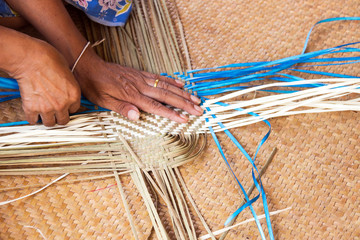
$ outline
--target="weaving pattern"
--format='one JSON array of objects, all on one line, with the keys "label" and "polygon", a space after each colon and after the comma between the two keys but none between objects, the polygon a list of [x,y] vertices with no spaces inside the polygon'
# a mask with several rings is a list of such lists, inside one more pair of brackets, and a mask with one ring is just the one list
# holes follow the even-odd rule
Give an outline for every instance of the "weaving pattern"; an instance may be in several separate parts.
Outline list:
[{"label": "weaving pattern", "polygon": [[[270,206],[277,209],[292,205],[294,207],[290,214],[275,217],[275,235],[285,239],[295,238],[325,238],[329,237],[349,239],[356,238],[358,231],[355,227],[360,218],[356,215],[358,203],[355,192],[351,191],[350,187],[357,188],[358,177],[357,170],[359,166],[355,160],[359,155],[359,149],[356,144],[359,140],[359,134],[356,127],[358,113],[346,112],[345,113],[317,114],[276,119],[272,123],[274,132],[270,146],[280,146],[280,152],[265,180],[265,185],[270,196]],[[225,64],[231,62],[239,62],[239,57],[248,57],[250,61],[255,59],[254,55],[260,60],[268,56],[283,56],[289,53],[293,54],[298,52],[291,52],[292,48],[286,52],[276,51],[276,47],[268,51],[246,51],[238,56],[225,48],[238,42],[229,40],[232,34],[242,38],[232,31],[226,31],[219,37],[210,42],[213,49],[206,47],[193,47],[202,43],[197,38],[205,39],[207,34],[223,30],[231,27],[225,23],[221,28],[209,22],[204,23],[203,19],[211,19],[212,13],[220,13],[219,17],[230,12],[236,12],[239,7],[228,2],[220,5],[217,3],[201,10],[201,1],[195,1],[191,3],[181,3],[180,14],[184,23],[185,31],[189,42],[193,63],[197,67],[205,67]],[[240,201],[237,190],[232,184],[232,180],[214,150],[217,147],[210,143],[204,157],[190,166],[180,169],[188,186],[207,222],[212,226],[221,226],[226,219],[224,212],[231,213]],[[246,149],[256,149],[257,139],[265,129],[260,124],[234,130],[234,134],[244,143]],[[228,235],[228,239],[251,238],[257,235],[257,229],[250,225],[234,231]],[[233,161],[234,166],[244,182],[251,182],[244,173],[248,170],[242,161]],[[238,159],[240,154],[236,148],[231,148],[228,140],[220,135],[220,140],[228,147],[227,152],[233,160]],[[107,234],[87,228],[87,233],[83,233],[81,229],[77,236],[81,237],[92,234],[112,236],[111,232],[123,231],[111,228]],[[314,16],[300,10],[297,19],[291,17],[290,21],[305,19],[311,22]],[[125,223],[124,230],[128,232],[118,236],[129,238],[131,230],[124,215],[122,219]],[[225,40],[229,42],[222,51],[217,51],[216,42]],[[247,12],[252,12],[259,8],[258,3],[247,2],[249,6]],[[259,154],[259,164],[263,165],[263,159],[269,154],[269,150],[265,150]],[[273,2],[266,3],[262,2],[261,10],[270,11],[274,8],[269,7]],[[141,224],[139,211],[135,224],[143,230],[147,224]],[[198,236],[207,232],[195,223],[195,230]],[[330,7],[330,12],[335,10],[329,2],[319,3],[317,10],[323,6]],[[58,230],[45,227],[45,232],[50,236]],[[303,40],[303,33],[290,34],[293,41],[297,36]],[[189,9],[196,9],[197,15],[189,16]],[[18,229],[24,234],[22,227],[9,224],[4,227],[11,226]],[[264,30],[263,31],[268,38],[277,38]],[[178,236],[173,231],[169,230],[170,236]],[[147,238],[148,229],[140,239]],[[206,33],[204,38],[199,30],[203,29]],[[67,238],[63,234],[59,234],[59,239]],[[250,217],[248,213],[244,213],[243,218]],[[110,219],[116,226],[118,220]],[[26,234],[38,234],[25,230]],[[324,203],[324,194],[329,196]],[[261,21],[258,17],[251,22]],[[335,45],[328,38],[326,42]],[[72,226],[67,229],[74,229],[79,226]],[[296,6],[284,5],[291,9]],[[102,202],[102,206],[106,206],[107,202]],[[102,221],[105,230],[107,224]],[[351,12],[351,8],[342,11],[347,11]],[[348,129],[354,129],[350,134]],[[266,25],[266,18],[262,23]],[[336,179],[332,176],[340,175]],[[133,195],[135,191],[129,190]],[[285,26],[285,31],[290,32]],[[11,234],[16,237],[16,232]],[[319,18],[325,18],[322,14]],[[107,195],[101,191],[101,195]],[[50,211],[44,211],[51,215]],[[349,71],[354,72],[354,68]],[[305,15],[304,19],[301,14]]]}]

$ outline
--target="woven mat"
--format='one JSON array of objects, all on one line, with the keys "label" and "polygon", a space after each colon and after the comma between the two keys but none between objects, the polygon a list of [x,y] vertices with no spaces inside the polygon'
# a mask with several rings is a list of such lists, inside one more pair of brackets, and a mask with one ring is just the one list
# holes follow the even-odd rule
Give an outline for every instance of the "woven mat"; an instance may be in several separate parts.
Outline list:
[{"label": "woven mat", "polygon": [[[271,211],[291,207],[290,211],[272,217],[273,228],[276,239],[359,239],[360,211],[360,169],[360,130],[359,125],[360,113],[351,112],[302,115],[271,120],[273,133],[258,155],[257,165],[261,167],[275,146],[280,150],[262,179]],[[271,60],[300,53],[308,31],[315,22],[325,18],[343,16],[357,16],[360,3],[354,0],[340,1],[284,1],[235,1],[227,0],[214,2],[176,0],[181,16],[192,61],[193,68],[208,67],[237,62]],[[23,226],[33,226],[41,230],[48,239],[132,239],[131,232],[118,190],[114,187],[94,192],[88,191],[113,185],[116,180],[108,179],[53,186],[33,197],[0,208],[0,239],[42,239],[37,231]],[[194,162],[184,165],[181,170],[186,183],[201,212],[213,231],[221,228],[227,217],[236,210],[242,198],[237,187],[210,138],[208,148],[202,157]],[[318,25],[310,40],[309,51],[360,40],[359,23],[354,22]],[[147,239],[151,234],[151,224],[141,199],[129,177],[122,177],[131,210],[141,239]],[[252,184],[250,166],[224,135],[220,134],[219,138],[236,173],[247,188]],[[248,152],[254,154],[257,144],[268,129],[263,124],[257,124],[232,131]],[[51,178],[41,177],[0,177],[0,188],[33,184],[47,184]],[[251,223],[232,230],[226,239],[260,239],[256,225]],[[22,116],[18,101],[12,101],[5,106],[1,105],[1,121],[20,120]],[[32,188],[0,193],[0,201],[15,198],[34,191]],[[359,65],[337,68],[338,72],[359,74]],[[198,236],[206,233],[195,216]],[[239,216],[238,222],[251,217],[250,211],[246,211]],[[255,209],[261,214],[261,206],[257,202]],[[74,175],[68,179],[87,177]]]}]

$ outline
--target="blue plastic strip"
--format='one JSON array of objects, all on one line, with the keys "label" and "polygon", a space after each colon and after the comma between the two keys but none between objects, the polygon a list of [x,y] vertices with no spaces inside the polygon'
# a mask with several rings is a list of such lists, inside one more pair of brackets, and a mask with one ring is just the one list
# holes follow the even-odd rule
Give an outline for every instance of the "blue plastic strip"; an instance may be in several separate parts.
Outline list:
[{"label": "blue plastic strip", "polygon": [[7,78],[0,77],[0,88],[5,89],[19,89],[17,82],[15,79]]},{"label": "blue plastic strip", "polygon": [[0,103],[3,102],[11,100],[16,99],[20,97],[20,95],[11,95],[13,96],[4,97],[0,98]]},{"label": "blue plastic strip", "polygon": [[[269,121],[263,119],[262,121],[264,122],[268,125],[269,129],[268,131],[262,139],[259,144],[256,151],[253,160],[250,156],[242,146],[237,140],[224,125],[220,122],[218,123],[220,127],[224,129],[224,131],[231,140],[238,148],[249,161],[258,174],[259,174],[259,172],[256,166],[255,161],[257,155],[260,149],[266,141],[270,135],[271,131],[271,125]],[[264,210],[266,218],[269,233],[270,237],[272,234],[272,230],[270,218],[266,196],[265,192],[262,186],[261,179],[259,179],[260,185],[258,185],[256,178],[252,172],[253,176],[253,180],[255,184],[255,185],[261,194],[263,201]],[[230,216],[226,222],[227,223],[229,222],[237,215],[243,210],[238,210]],[[225,103],[219,102],[215,103],[221,106],[228,106],[230,105]],[[259,115],[255,113],[251,112],[247,114],[258,117],[261,119]],[[245,111],[241,108],[237,108],[233,110],[241,111]],[[213,118],[216,118],[216,115],[212,115]],[[211,109],[207,108],[208,112]]]},{"label": "blue plastic strip", "polygon": [[19,95],[21,94],[17,91],[18,92],[0,92],[0,96],[15,95]]},{"label": "blue plastic strip", "polygon": [[18,121],[18,122],[2,123],[1,122],[0,127],[10,127],[14,126],[27,125],[30,123],[26,121]]},{"label": "blue plastic strip", "polygon": [[322,23],[332,22],[339,21],[359,21],[360,19],[360,17],[338,17],[334,18],[330,18],[318,21],[314,26],[313,24],[313,26],[308,33],[307,37],[306,38],[302,52],[302,54],[305,53],[306,49],[307,48],[310,37],[311,34],[314,28],[318,25]]},{"label": "blue plastic strip", "polygon": [[[215,133],[212,128],[213,127],[209,127],[209,130],[219,150],[219,151],[223,158],[230,171],[236,180],[242,191],[244,195],[247,202],[244,206],[237,210],[233,215],[236,213],[239,214],[244,208],[249,207],[255,220],[256,224],[258,228],[262,239],[266,239],[262,228],[256,213],[251,204],[256,201],[259,197],[259,195],[257,195],[254,199],[250,200],[245,190],[238,179],[236,175],[233,171],[223,151],[220,143],[217,138]],[[226,224],[231,221],[234,217],[233,217],[229,219],[224,223]],[[211,109],[207,108],[208,112],[209,111]],[[207,119],[206,117],[206,121],[210,121]]]}]

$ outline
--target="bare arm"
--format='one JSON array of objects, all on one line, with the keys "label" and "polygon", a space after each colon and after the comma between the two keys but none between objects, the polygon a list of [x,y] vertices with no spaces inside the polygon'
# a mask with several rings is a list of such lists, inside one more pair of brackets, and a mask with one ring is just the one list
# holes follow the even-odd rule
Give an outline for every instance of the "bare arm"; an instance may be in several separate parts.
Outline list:
[{"label": "bare arm", "polygon": [[[182,84],[171,79],[105,62],[98,57],[92,49],[88,49],[77,66],[75,72],[75,76],[78,81],[84,95],[91,101],[103,107],[116,111],[133,120],[139,119],[139,109],[152,113],[163,116],[178,122],[186,122],[187,118],[166,107],[160,103],[165,103],[185,110],[191,114],[202,115],[202,109],[196,105],[200,103],[200,100],[181,90]],[[70,67],[86,44],[86,39],[82,36],[68,14],[61,0],[29,0],[25,1],[13,0],[8,0],[8,3],[28,21],[38,29],[48,40],[53,45],[64,55]],[[152,87],[156,79],[160,80],[157,88]]]},{"label": "bare arm", "polygon": [[31,124],[35,124],[40,116],[43,122],[47,126],[53,126],[56,122],[59,124],[66,124],[69,120],[69,112],[74,112],[80,107],[80,90],[78,84],[69,70],[65,59],[50,45],[44,42],[7,28],[0,26],[0,68],[14,78],[18,80],[20,91],[22,98],[22,105],[27,119]]}]

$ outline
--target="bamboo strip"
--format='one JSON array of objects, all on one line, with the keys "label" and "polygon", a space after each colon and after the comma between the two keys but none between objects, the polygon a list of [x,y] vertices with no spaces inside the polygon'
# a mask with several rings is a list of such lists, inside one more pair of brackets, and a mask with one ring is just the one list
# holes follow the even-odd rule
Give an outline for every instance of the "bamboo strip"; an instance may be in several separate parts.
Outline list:
[{"label": "bamboo strip", "polygon": [[31,193],[21,197],[15,199],[9,200],[2,202],[0,202],[0,206],[8,204],[16,201],[21,200],[28,197],[32,196],[44,190],[50,186],[58,181],[59,181],[67,176],[70,173],[65,173],[51,182],[47,184],[43,187]]},{"label": "bamboo strip", "polygon": [[[222,232],[229,231],[231,229],[247,223],[250,222],[255,221],[255,219],[253,218],[249,218],[251,219],[248,219],[235,225],[218,230],[212,233],[215,235],[218,235],[224,233]],[[272,216],[278,214],[282,212],[284,212],[292,209],[292,207],[289,207],[284,209],[275,211],[269,213],[271,217]],[[199,238],[200,240],[204,240],[210,238],[210,235],[204,235]],[[258,218],[260,220],[265,218],[265,214],[261,215],[259,215]]]},{"label": "bamboo strip", "polygon": [[[53,183],[58,185],[65,184],[69,184],[77,182],[87,181],[103,179],[115,177],[114,176],[113,174],[109,174],[107,175],[102,175],[94,177],[83,178],[71,180],[65,180],[60,182]],[[41,184],[32,184],[30,185],[13,187],[3,188],[0,189],[0,192],[6,191],[10,191],[28,188],[33,188],[40,187],[44,186]],[[128,171],[124,172],[117,172],[118,175],[122,175],[131,173],[133,171]]]}]

